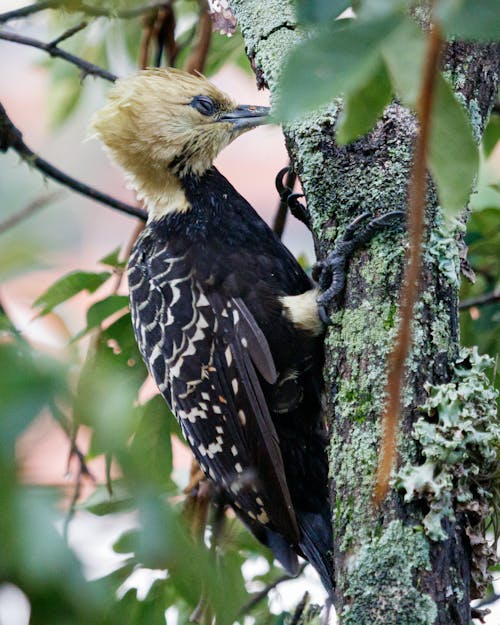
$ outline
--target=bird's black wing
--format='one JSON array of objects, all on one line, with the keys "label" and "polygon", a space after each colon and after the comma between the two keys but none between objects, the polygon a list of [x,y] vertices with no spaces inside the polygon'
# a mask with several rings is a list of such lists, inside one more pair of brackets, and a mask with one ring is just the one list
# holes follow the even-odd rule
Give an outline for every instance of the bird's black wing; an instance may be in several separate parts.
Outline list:
[{"label": "bird's black wing", "polygon": [[173,256],[169,246],[155,246],[142,256],[138,245],[128,266],[132,314],[136,336],[144,358],[163,395],[171,406],[198,461],[207,475],[224,489],[229,498],[243,516],[281,534],[291,543],[297,542],[298,530],[285,475],[277,434],[269,413],[259,377],[271,384],[276,380],[277,374],[267,341],[244,302],[199,282],[191,265],[181,256]]}]

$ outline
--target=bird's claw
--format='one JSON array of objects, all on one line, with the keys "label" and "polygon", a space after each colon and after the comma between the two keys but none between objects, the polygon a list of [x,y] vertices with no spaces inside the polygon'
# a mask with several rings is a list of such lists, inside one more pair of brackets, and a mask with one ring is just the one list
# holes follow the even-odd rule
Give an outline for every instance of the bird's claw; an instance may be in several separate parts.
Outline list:
[{"label": "bird's claw", "polygon": [[310,219],[308,211],[306,207],[302,203],[297,200],[305,195],[301,193],[291,193],[287,199],[287,205],[291,212],[294,217],[306,225],[310,230]]},{"label": "bird's claw", "polygon": [[284,184],[284,179],[285,175],[287,175],[290,170],[288,166],[281,169],[277,174],[275,180],[275,186],[279,195],[282,200],[286,200],[286,198],[293,192],[290,188]]},{"label": "bird's claw", "polygon": [[318,314],[321,321],[325,326],[329,326],[332,325],[332,321],[328,314],[327,310],[327,306],[325,304],[321,304],[318,299]]},{"label": "bird's claw", "polygon": [[406,216],[403,211],[392,211],[374,219],[372,213],[367,211],[359,216],[348,225],[343,235],[336,244],[334,249],[325,260],[317,262],[313,267],[312,277],[318,284],[321,293],[317,299],[318,309],[318,314],[325,325],[330,325],[331,321],[327,310],[332,301],[338,300],[345,287],[347,264],[354,251],[360,248],[367,243],[380,231],[388,227],[399,227]]},{"label": "bird's claw", "polygon": [[309,214],[306,207],[297,199],[305,196],[301,193],[293,193],[293,189],[284,183],[284,178],[290,171],[290,167],[284,167],[277,173],[275,180],[275,185],[281,200],[287,206],[294,217],[306,225],[310,230],[310,221]]}]

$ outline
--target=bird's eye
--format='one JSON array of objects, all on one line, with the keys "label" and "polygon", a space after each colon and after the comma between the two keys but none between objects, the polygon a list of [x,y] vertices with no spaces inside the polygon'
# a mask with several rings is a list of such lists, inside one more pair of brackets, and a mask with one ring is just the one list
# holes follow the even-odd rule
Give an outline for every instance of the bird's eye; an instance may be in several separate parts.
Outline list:
[{"label": "bird's eye", "polygon": [[194,108],[201,114],[206,116],[210,116],[215,113],[217,108],[215,103],[210,97],[202,95],[194,97],[190,104]]}]

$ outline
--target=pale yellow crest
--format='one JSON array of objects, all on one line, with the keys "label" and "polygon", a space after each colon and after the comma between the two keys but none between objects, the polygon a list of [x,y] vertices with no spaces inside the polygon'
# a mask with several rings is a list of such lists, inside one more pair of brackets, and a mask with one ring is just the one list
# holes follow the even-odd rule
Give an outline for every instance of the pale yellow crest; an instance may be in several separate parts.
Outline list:
[{"label": "pale yellow crest", "polygon": [[236,103],[202,76],[196,76],[174,69],[148,69],[130,77],[117,80],[109,92],[105,106],[93,116],[91,126],[96,136],[102,141],[115,161],[126,171],[130,184],[145,201],[151,211],[167,212],[167,202],[173,210],[186,210],[188,206],[179,184],[177,176],[190,172],[198,176],[209,168],[217,154],[237,136],[230,123],[218,122],[213,116],[204,116],[190,105],[195,96],[207,96],[217,103],[218,115],[235,109]]}]

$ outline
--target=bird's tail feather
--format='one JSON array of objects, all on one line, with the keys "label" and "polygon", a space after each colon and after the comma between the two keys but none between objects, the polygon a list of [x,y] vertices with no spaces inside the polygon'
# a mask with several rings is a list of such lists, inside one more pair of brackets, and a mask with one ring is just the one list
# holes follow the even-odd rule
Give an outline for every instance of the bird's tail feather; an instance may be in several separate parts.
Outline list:
[{"label": "bird's tail feather", "polygon": [[299,545],[306,559],[311,563],[318,573],[325,588],[332,599],[333,597],[335,583],[334,578],[333,553],[333,533],[328,511],[323,514],[321,513],[306,512],[298,514],[298,523],[301,533],[301,537]]},{"label": "bird's tail feather", "polygon": [[299,572],[299,565],[297,555],[294,550],[281,535],[269,530],[266,530],[266,543],[272,551],[274,556],[289,573],[294,576]]}]

